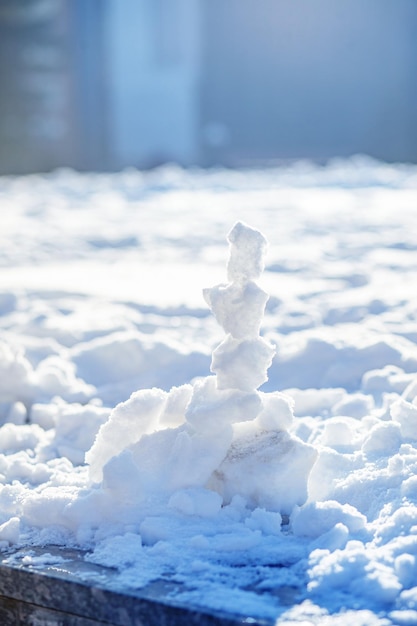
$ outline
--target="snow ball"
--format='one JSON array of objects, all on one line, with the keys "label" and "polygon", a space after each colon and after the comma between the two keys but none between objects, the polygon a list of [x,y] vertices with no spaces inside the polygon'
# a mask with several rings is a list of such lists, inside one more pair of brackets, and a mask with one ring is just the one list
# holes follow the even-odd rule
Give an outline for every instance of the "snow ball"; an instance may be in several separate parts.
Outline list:
[{"label": "snow ball", "polygon": [[400,425],[401,433],[404,438],[408,439],[417,440],[417,406],[401,398],[400,398],[390,406],[390,412],[393,420]]},{"label": "snow ball", "polygon": [[212,357],[211,371],[217,375],[217,382],[219,389],[229,389],[227,388],[239,389],[243,391],[251,391],[256,389],[261,385],[268,380],[267,371],[272,362],[275,351],[272,345],[260,337],[256,338],[239,341],[229,336],[214,350]]},{"label": "snow ball", "polygon": [[203,290],[203,295],[218,322],[226,332],[231,334],[236,339],[258,335],[268,296],[264,291],[257,286],[254,282],[251,281],[242,285],[234,283],[227,285],[219,285],[212,288]]},{"label": "snow ball", "polygon": [[366,524],[366,517],[349,504],[341,504],[336,501],[329,500],[324,502],[311,502],[301,507],[296,507],[291,516],[291,523],[292,529],[295,535],[315,538],[326,533],[336,526],[336,524],[341,523],[348,528],[349,532],[354,533],[363,529]]},{"label": "snow ball", "polygon": [[227,268],[228,281],[232,282],[236,281],[238,282],[258,279],[262,273],[264,268],[264,255],[267,246],[267,242],[265,238],[259,231],[252,228],[241,222],[237,222],[227,236],[231,245],[230,256]]},{"label": "snow ball", "polygon": [[201,517],[214,517],[220,510],[222,503],[222,498],[215,492],[201,488],[199,489],[196,488],[192,489],[183,489],[175,492],[170,498],[168,504],[168,508],[187,515],[195,515]]}]

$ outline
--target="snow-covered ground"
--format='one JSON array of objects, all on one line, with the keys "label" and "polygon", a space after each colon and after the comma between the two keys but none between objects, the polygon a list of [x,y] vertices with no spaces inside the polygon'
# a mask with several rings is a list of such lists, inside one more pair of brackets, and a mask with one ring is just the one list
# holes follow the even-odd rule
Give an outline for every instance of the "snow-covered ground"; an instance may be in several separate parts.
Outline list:
[{"label": "snow-covered ground", "polygon": [[137,588],[159,578],[186,583],[178,601],[253,617],[276,618],[277,624],[400,625],[417,624],[417,300],[417,166],[383,164],[359,157],[321,167],[302,162],[287,168],[252,171],[185,171],[172,166],[146,173],[82,174],[62,170],[49,175],[0,178],[0,546],[5,552],[18,546],[34,546],[56,544],[85,548],[91,561],[120,569],[120,585]]}]

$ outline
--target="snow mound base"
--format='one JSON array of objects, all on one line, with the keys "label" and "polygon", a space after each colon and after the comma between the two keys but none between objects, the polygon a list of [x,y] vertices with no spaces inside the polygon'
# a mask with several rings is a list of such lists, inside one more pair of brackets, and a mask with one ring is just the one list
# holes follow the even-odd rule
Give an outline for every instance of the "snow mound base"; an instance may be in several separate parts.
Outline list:
[{"label": "snow mound base", "polygon": [[156,497],[174,503],[184,503],[183,490],[188,490],[186,504],[180,504],[185,512],[199,510],[198,488],[220,494],[223,505],[231,503],[235,496],[242,496],[252,509],[262,507],[274,512],[290,514],[295,505],[301,505],[306,501],[308,477],[317,455],[315,449],[287,432],[293,418],[292,401],[282,393],[260,393],[257,388],[267,380],[267,371],[275,352],[274,347],[260,336],[260,327],[268,296],[253,280],[259,278],[263,270],[266,241],[260,232],[238,221],[229,234],[230,256],[227,268],[228,283],[204,290],[204,296],[216,318],[226,332],[226,337],[213,353],[211,369],[215,375],[198,380],[193,384],[172,388],[168,393],[156,388],[134,392],[129,400],[116,406],[108,420],[100,429],[94,444],[86,456],[92,483],[100,483],[110,497],[119,498],[121,486],[115,475],[124,476],[124,493],[128,492],[136,504]]}]

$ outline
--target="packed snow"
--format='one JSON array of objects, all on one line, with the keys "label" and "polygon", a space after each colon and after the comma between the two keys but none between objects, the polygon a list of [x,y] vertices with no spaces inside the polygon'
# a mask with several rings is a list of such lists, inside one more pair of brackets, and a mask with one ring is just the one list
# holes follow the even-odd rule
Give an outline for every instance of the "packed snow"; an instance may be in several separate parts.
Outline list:
[{"label": "packed snow", "polygon": [[54,559],[46,549],[54,545],[81,548],[90,562],[117,569],[120,589],[139,588],[159,579],[179,583],[170,600],[284,624],[295,623],[380,626],[417,624],[417,297],[413,289],[417,276],[417,166],[383,164],[362,156],[320,167],[306,162],[262,170],[184,170],[170,165],[147,173],[130,170],[115,174],[83,174],[62,170],[51,174],[0,178],[0,547],[6,560],[19,547],[43,546],[48,562]]}]

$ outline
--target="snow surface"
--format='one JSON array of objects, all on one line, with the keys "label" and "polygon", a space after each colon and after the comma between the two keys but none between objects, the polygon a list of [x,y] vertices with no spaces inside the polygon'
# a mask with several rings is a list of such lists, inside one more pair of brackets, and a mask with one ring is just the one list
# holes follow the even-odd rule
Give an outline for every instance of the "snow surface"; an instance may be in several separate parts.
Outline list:
[{"label": "snow surface", "polygon": [[64,170],[52,174],[0,178],[0,549],[37,546],[64,545],[85,548],[91,561],[118,569],[120,586],[139,587],[160,578],[184,583],[184,591],[173,599],[198,606],[276,620],[277,624],[417,624],[417,297],[413,289],[417,274],[417,167],[382,164],[361,156],[320,167],[301,162],[285,168],[253,171],[185,171],[171,165],[145,174],[131,169],[117,174],[81,174]]}]

